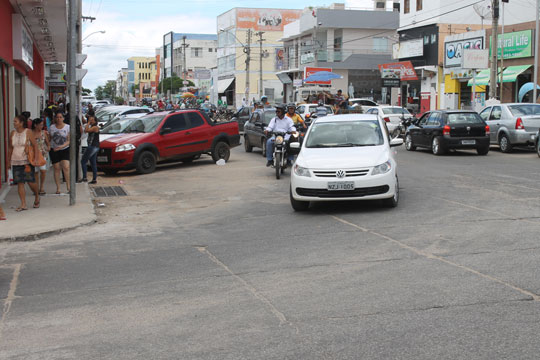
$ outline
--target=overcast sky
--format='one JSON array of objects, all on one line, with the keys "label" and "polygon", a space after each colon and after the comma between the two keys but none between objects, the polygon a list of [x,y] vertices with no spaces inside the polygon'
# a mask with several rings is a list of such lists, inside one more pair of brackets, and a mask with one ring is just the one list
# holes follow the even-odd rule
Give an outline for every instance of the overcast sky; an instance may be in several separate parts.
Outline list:
[{"label": "overcast sky", "polygon": [[[115,80],[117,72],[120,68],[127,66],[127,58],[133,56],[155,56],[155,48],[159,47],[163,40],[162,35],[170,31],[189,33],[216,33],[216,20],[217,16],[235,7],[302,9],[308,6],[317,6],[330,5],[331,1],[313,0],[275,0],[271,1],[251,0],[226,1],[220,0],[101,0],[83,0],[83,15],[96,17],[95,22],[85,22],[83,28],[83,39],[91,33],[104,30],[105,34],[99,33],[93,34],[83,41],[83,53],[88,54],[88,58],[83,66],[89,70],[83,81],[83,86],[92,90],[110,80]],[[373,7],[373,0],[347,0],[346,4],[350,7],[361,8]]]}]

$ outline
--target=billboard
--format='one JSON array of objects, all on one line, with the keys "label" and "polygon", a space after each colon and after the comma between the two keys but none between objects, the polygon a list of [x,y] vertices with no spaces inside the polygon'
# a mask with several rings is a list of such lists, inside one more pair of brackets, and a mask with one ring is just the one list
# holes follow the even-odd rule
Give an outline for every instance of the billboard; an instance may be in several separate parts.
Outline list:
[{"label": "billboard", "polygon": [[237,14],[236,25],[237,29],[252,29],[258,31],[283,31],[284,26],[299,19],[301,14],[301,10],[291,10],[269,9],[238,9]]},{"label": "billboard", "polygon": [[444,61],[445,67],[462,67],[462,58],[465,50],[473,49],[474,50],[479,50],[484,49],[484,38],[485,37],[481,36],[453,41],[445,42],[445,59]]},{"label": "billboard", "polygon": [[379,64],[378,66],[381,73],[381,78],[398,78],[403,81],[414,80],[418,80],[416,72],[411,62],[412,61],[405,61],[401,62],[392,63],[384,64]]},{"label": "billboard", "polygon": [[[516,58],[533,57],[533,49],[532,45],[534,41],[532,34],[532,30],[523,30],[525,31],[520,31],[508,33],[504,33],[504,39],[501,33],[498,36],[498,59],[501,59],[502,47],[504,41],[504,59]],[[490,42],[490,57],[492,45]]]},{"label": "billboard", "polygon": [[[323,71],[332,72],[332,68],[328,68],[310,67],[305,67],[304,72],[304,79],[318,72]],[[312,84],[327,85],[331,85],[331,81],[316,81],[314,82],[305,82],[305,84]]]}]

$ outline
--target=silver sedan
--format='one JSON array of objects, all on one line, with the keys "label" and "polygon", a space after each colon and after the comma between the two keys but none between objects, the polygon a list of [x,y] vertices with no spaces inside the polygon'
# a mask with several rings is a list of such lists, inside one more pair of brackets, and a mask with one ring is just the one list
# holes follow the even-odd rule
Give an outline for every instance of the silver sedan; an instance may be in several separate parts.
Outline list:
[{"label": "silver sedan", "polygon": [[502,152],[507,153],[511,152],[514,146],[524,145],[526,146],[535,145],[536,135],[540,127],[540,104],[524,103],[509,103],[490,106],[487,107],[480,112],[480,116],[490,126],[490,143],[499,145]]}]

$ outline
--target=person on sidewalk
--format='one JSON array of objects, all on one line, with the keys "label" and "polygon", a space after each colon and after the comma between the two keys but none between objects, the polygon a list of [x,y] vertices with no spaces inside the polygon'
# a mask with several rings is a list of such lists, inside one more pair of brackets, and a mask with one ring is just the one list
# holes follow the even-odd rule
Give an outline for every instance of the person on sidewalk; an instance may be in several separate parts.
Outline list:
[{"label": "person on sidewalk", "polygon": [[51,149],[49,153],[50,154],[50,158],[54,168],[54,177],[57,189],[55,194],[60,194],[60,172],[62,171],[66,180],[67,191],[70,192],[70,159],[69,155],[70,137],[70,126],[64,123],[64,116],[60,111],[55,114],[55,124],[51,125],[49,133]]},{"label": "person on sidewalk", "polygon": [[44,127],[44,121],[40,118],[35,118],[32,123],[32,133],[38,144],[38,148],[39,148],[46,162],[45,165],[35,168],[38,179],[37,182],[39,186],[39,195],[45,195],[44,184],[48,168],[49,161],[48,156],[50,149],[49,135],[47,131],[43,129]]},{"label": "person on sidewalk", "polygon": [[82,157],[81,162],[81,166],[83,174],[82,182],[87,182],[87,164],[89,160],[92,168],[93,176],[92,180],[90,184],[97,184],[97,164],[96,160],[100,145],[99,134],[100,129],[94,116],[88,116],[88,121],[85,126],[84,130],[88,135],[87,141],[88,145],[86,150]]},{"label": "person on sidewalk", "polygon": [[5,220],[7,220],[5,213],[1,205],[0,206],[0,221]]},{"label": "person on sidewalk", "polygon": [[31,131],[26,128],[27,123],[23,117],[16,116],[14,119],[14,129],[11,133],[9,138],[8,153],[8,158],[7,165],[12,167],[14,184],[17,184],[19,196],[22,204],[15,210],[18,212],[27,210],[25,189],[24,184],[27,183],[35,195],[34,208],[39,208],[40,204],[40,199],[38,187],[35,180],[35,168],[30,164],[26,150],[27,143],[33,147],[37,163],[39,151],[38,145]]}]

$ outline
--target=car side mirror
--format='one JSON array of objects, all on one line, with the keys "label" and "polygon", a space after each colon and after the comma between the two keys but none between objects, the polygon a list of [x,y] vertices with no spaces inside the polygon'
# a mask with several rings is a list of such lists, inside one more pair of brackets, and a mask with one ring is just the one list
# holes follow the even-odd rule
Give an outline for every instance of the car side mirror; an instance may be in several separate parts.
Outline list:
[{"label": "car side mirror", "polygon": [[390,143],[390,147],[395,147],[403,145],[404,142],[402,138],[393,138]]},{"label": "car side mirror", "polygon": [[263,127],[263,126],[262,122],[255,122],[254,125],[258,127]]},{"label": "car side mirror", "polygon": [[160,135],[163,135],[168,134],[172,132],[172,129],[167,127],[168,128],[162,128],[160,131]]},{"label": "car side mirror", "polygon": [[290,155],[296,155],[300,152],[301,146],[301,144],[300,143],[295,141],[296,142],[290,142],[289,145],[289,151]]}]

